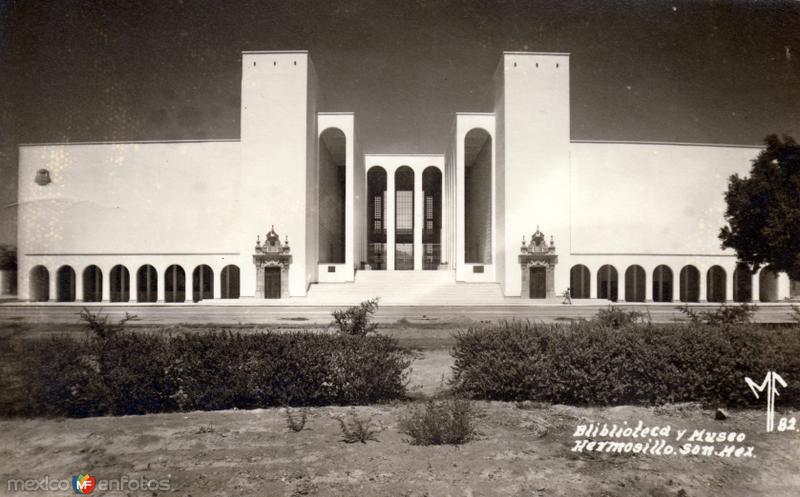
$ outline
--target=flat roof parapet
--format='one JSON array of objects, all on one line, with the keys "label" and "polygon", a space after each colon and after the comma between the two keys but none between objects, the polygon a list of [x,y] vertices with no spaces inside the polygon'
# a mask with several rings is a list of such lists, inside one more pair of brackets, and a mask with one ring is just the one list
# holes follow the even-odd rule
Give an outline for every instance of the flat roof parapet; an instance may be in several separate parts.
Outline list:
[{"label": "flat roof parapet", "polygon": [[518,51],[503,51],[503,55],[525,55],[548,56],[569,56],[572,55],[568,52],[540,52]]},{"label": "flat roof parapet", "polygon": [[242,51],[241,54],[308,54],[308,50],[254,50],[252,51]]},{"label": "flat roof parapet", "polygon": [[171,140],[156,140],[134,141],[86,141],[64,142],[25,143],[18,144],[18,147],[33,147],[56,146],[98,145],[124,145],[147,144],[161,144],[184,143],[206,143],[229,142],[240,142],[240,138],[231,138],[229,139],[201,139]]}]

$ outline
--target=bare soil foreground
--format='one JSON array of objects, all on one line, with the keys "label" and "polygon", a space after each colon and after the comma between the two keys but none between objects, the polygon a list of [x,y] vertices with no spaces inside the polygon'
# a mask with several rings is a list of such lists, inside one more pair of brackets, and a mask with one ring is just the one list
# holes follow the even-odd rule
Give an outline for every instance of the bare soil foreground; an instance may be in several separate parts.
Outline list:
[{"label": "bare soil foreground", "polygon": [[[405,404],[351,408],[333,407],[312,409],[304,431],[289,431],[282,409],[178,413],[114,418],[0,420],[0,458],[4,463],[0,475],[0,493],[8,494],[7,479],[64,479],[85,471],[99,480],[117,478],[169,480],[170,490],[94,493],[102,495],[259,496],[647,496],[787,497],[800,495],[800,431],[765,433],[765,410],[734,411],[728,420],[716,421],[712,412],[695,406],[588,408],[479,402],[479,438],[462,446],[412,446],[398,430],[398,420],[409,408]],[[610,454],[572,450],[581,437],[575,437],[576,426],[593,422],[635,425],[641,420],[645,427],[670,427],[670,436],[662,438],[678,451],[695,429],[744,433],[745,441],[733,445],[752,448],[752,457],[705,455]],[[349,444],[342,442],[338,424],[332,417],[352,412],[371,417],[380,430],[375,442]],[[73,492],[55,491],[24,494],[63,496]],[[681,442],[675,442],[677,430],[688,430]],[[776,413],[776,420],[796,413]],[[729,444],[714,443],[717,452]]]}]

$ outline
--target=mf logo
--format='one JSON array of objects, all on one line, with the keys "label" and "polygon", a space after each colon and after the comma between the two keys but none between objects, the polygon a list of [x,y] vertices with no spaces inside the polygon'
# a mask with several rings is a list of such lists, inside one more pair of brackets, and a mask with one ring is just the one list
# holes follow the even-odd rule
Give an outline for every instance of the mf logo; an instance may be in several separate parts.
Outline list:
[{"label": "mf logo", "polygon": [[780,396],[775,386],[778,384],[784,388],[788,385],[776,372],[769,371],[764,380],[760,385],[747,376],[745,380],[757,399],[759,398],[759,392],[763,393],[766,389],[767,405],[767,416],[766,431],[770,432],[774,431],[774,404],[775,396]]},{"label": "mf logo", "polygon": [[92,493],[95,488],[96,478],[93,477],[88,474],[81,474],[72,477],[72,485],[73,491],[77,494],[88,494]]}]

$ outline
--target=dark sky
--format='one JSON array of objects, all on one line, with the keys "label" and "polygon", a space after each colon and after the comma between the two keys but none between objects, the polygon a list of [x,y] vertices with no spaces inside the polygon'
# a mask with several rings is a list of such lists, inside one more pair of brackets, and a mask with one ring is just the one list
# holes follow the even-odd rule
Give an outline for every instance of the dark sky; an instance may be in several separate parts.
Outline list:
[{"label": "dark sky", "polygon": [[0,242],[15,240],[16,196],[17,143],[37,142],[209,138],[238,138],[241,50],[309,49],[326,95],[328,111],[355,111],[365,153],[442,153],[454,111],[492,111],[492,75],[503,50],[571,52],[572,139],[633,140],[758,144],[767,133],[787,133],[800,138],[800,2],[738,2],[586,1],[444,1],[422,0],[366,1],[194,1],[183,0],[26,1],[0,0]]}]

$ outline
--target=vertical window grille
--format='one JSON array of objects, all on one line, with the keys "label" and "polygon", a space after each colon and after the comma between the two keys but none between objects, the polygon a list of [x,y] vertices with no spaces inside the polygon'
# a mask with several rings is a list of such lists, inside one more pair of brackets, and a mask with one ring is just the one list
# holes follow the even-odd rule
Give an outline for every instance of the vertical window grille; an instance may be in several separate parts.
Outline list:
[{"label": "vertical window grille", "polygon": [[425,196],[425,229],[429,231],[434,229],[433,222],[434,224],[433,213],[433,196]]},{"label": "vertical window grille", "polygon": [[396,215],[397,225],[397,231],[401,233],[406,232],[411,233],[413,230],[413,191],[397,191],[396,201],[397,217]]},{"label": "vertical window grille", "polygon": [[383,207],[382,204],[382,196],[379,195],[374,197],[374,206],[373,221],[374,231],[380,231],[383,229],[382,222]]}]

